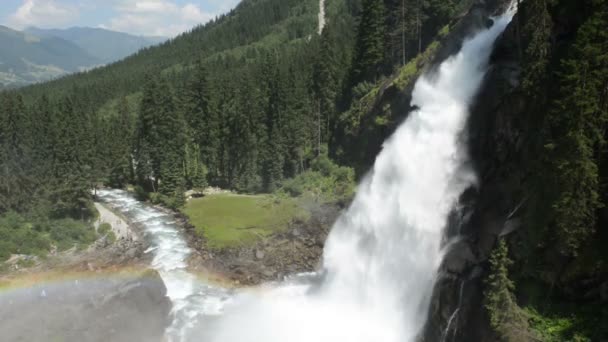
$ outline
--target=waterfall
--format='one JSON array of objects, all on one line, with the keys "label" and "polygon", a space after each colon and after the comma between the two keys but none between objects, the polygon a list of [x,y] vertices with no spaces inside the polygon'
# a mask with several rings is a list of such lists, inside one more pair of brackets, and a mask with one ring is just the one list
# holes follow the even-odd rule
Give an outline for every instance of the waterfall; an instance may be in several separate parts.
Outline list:
[{"label": "waterfall", "polygon": [[321,35],[326,24],[325,4],[325,0],[319,0],[319,5],[318,24],[319,22],[318,29],[318,34]]},{"label": "waterfall", "polygon": [[261,295],[242,294],[226,307],[224,316],[212,326],[214,341],[225,342],[260,341],[349,341],[354,342],[373,341],[398,342],[415,340],[425,323],[435,280],[443,255],[441,244],[447,217],[466,188],[475,184],[476,178],[470,167],[462,137],[470,106],[484,78],[494,42],[511,20],[511,12],[494,20],[494,24],[464,42],[460,52],[441,64],[436,74],[419,78],[414,88],[412,105],[418,107],[385,143],[372,170],[360,186],[353,204],[334,226],[325,247],[323,265],[319,283],[294,282],[277,285]]},{"label": "waterfall", "polygon": [[[450,332],[451,327],[459,313],[462,305],[462,301],[464,292],[465,281],[464,279],[461,283],[459,293],[458,301],[456,309],[454,311],[448,320],[446,327],[442,335],[441,342],[446,342],[448,338],[448,335]],[[456,336],[458,325],[455,325],[454,329],[453,330],[452,336]]]},{"label": "waterfall", "polygon": [[[361,342],[400,342],[415,341],[425,324],[435,281],[444,253],[441,244],[448,216],[455,207],[461,194],[476,182],[462,139],[469,109],[485,75],[494,42],[513,17],[511,12],[496,19],[492,26],[479,32],[464,42],[460,52],[443,62],[432,76],[423,76],[416,83],[411,104],[417,108],[385,143],[370,173],[362,183],[352,204],[336,223],[326,243],[322,268],[318,273],[302,275],[252,291],[241,291],[235,294],[228,290],[206,285],[187,271],[187,259],[191,251],[169,216],[136,201],[128,193],[117,191],[101,191],[100,196],[113,204],[124,214],[142,223],[155,255],[152,265],[162,276],[173,304],[172,324],[167,331],[168,341],[267,342],[333,342],[338,341]],[[457,317],[457,309],[450,320]]]}]

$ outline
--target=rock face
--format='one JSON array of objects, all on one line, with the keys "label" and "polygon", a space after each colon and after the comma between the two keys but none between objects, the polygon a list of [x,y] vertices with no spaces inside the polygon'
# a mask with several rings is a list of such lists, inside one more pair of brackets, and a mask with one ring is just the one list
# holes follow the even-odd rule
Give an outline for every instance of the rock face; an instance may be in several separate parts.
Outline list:
[{"label": "rock face", "polygon": [[459,242],[451,247],[446,256],[434,292],[429,319],[424,335],[424,341],[498,341],[489,325],[489,320],[483,306],[483,280],[486,275],[488,258],[499,236],[506,235],[518,230],[521,222],[519,209],[525,199],[520,189],[525,175],[519,166],[523,157],[525,144],[520,130],[515,123],[524,110],[524,97],[516,92],[521,72],[518,55],[516,28],[512,23],[498,40],[491,58],[491,68],[472,108],[467,129],[469,150],[481,183],[479,188],[468,191],[461,199],[462,211],[450,223],[449,235],[456,236],[454,226],[458,226]]},{"label": "rock face", "polygon": [[154,271],[149,271],[142,275],[113,277],[83,280],[72,280],[60,283],[40,285],[30,288],[0,293],[0,329],[2,341],[26,341],[30,342],[63,341],[80,341],[84,342],[109,341],[127,342],[136,341],[162,341],[165,329],[169,323],[171,305],[166,295],[166,289],[159,275]]}]

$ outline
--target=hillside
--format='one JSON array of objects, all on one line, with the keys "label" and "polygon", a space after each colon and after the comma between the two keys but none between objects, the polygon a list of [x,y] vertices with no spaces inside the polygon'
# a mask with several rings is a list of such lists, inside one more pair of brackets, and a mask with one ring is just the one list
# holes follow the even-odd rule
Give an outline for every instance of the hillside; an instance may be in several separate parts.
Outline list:
[{"label": "hillside", "polygon": [[[319,2],[315,0],[298,1],[294,0],[281,1],[252,0],[242,2],[232,11],[205,25],[194,28],[191,32],[183,34],[158,46],[145,49],[136,54],[110,66],[26,89],[23,93],[35,95],[55,93],[65,95],[75,87],[82,89],[95,89],[96,97],[85,103],[96,111],[110,100],[141,91],[146,75],[153,75],[162,73],[176,85],[183,81],[175,78],[187,78],[193,65],[201,60],[205,61],[211,71],[226,69],[226,63],[230,64],[229,70],[235,70],[241,61],[259,61],[261,54],[276,47],[283,50],[301,47],[308,39],[313,38],[317,26]],[[343,22],[353,21],[348,9],[338,21]],[[345,9],[343,1],[338,1],[333,7],[341,9]],[[346,43],[352,33],[345,32]],[[85,94],[78,94],[77,98],[89,97]]]},{"label": "hillside", "polygon": [[89,55],[94,56],[104,64],[111,63],[122,59],[144,48],[164,42],[168,38],[160,37],[152,37],[136,36],[125,33],[112,31],[99,28],[76,27],[65,29],[43,29],[31,27],[24,31],[34,36],[47,38],[54,37],[60,38],[73,43],[86,51]]},{"label": "hillside", "polygon": [[0,44],[5,47],[0,52],[0,85],[14,87],[47,80],[72,72],[76,72],[101,63],[101,61],[73,43],[57,37],[39,37],[34,35],[13,30],[0,25]]}]

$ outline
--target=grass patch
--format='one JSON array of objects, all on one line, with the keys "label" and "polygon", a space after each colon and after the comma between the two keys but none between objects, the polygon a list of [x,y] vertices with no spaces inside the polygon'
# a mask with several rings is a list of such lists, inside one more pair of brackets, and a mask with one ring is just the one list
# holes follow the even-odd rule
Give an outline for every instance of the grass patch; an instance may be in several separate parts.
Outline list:
[{"label": "grass patch", "polygon": [[250,196],[246,195],[220,194],[192,200],[187,203],[183,211],[189,217],[191,224],[195,226],[197,234],[206,238],[209,248],[220,248],[234,246],[253,242],[260,238],[285,229],[290,222],[295,219],[307,219],[306,214],[293,199],[268,195]]}]

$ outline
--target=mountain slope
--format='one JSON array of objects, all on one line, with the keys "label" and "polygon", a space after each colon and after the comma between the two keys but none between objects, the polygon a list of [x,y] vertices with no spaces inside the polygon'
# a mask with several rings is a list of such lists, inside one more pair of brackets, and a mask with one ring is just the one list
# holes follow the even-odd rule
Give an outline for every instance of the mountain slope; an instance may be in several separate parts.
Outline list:
[{"label": "mountain slope", "polygon": [[[95,111],[108,102],[122,96],[140,91],[147,75],[170,74],[175,78],[183,78],[196,62],[202,59],[213,65],[208,69],[220,71],[227,66],[222,63],[235,64],[233,70],[243,66],[246,61],[260,60],[261,54],[279,47],[283,49],[293,49],[306,43],[317,32],[319,5],[318,0],[250,0],[241,2],[235,9],[213,21],[185,33],[158,46],[146,48],[131,56],[109,66],[25,89],[23,93],[35,95],[47,94],[74,95],[72,91],[75,86],[83,91],[91,91],[95,96],[89,94],[75,95],[76,97],[87,98],[86,105]],[[344,13],[339,21],[346,22],[352,19],[351,13]],[[353,39],[345,32],[343,40]],[[336,8],[343,5],[335,4]],[[243,63],[236,62],[243,59]]]},{"label": "mountain slope", "polygon": [[48,80],[70,72],[75,72],[101,63],[101,61],[92,56],[76,45],[63,39],[55,37],[48,37],[42,38],[29,34],[13,30],[7,27],[0,26],[0,46],[11,47],[0,51],[0,83],[4,86],[18,86]]},{"label": "mountain slope", "polygon": [[38,37],[57,37],[71,42],[80,47],[91,55],[96,57],[104,63],[110,63],[124,58],[138,51],[143,48],[158,44],[166,40],[164,37],[150,37],[136,36],[125,33],[112,31],[99,28],[77,27],[66,29],[43,29],[32,27],[24,31]]}]

